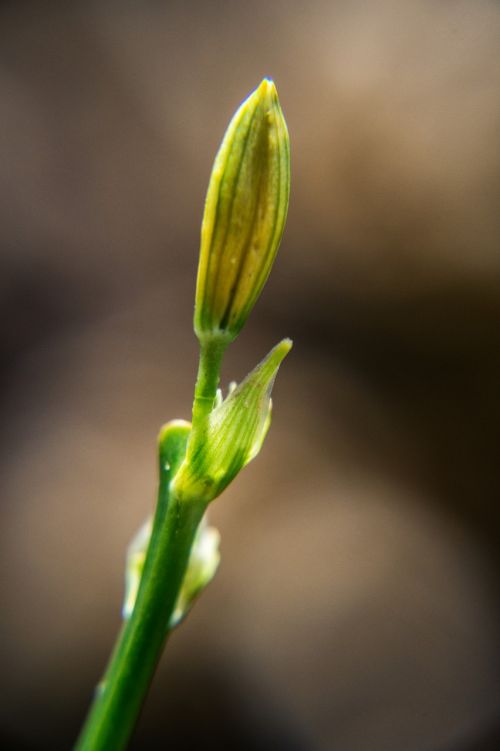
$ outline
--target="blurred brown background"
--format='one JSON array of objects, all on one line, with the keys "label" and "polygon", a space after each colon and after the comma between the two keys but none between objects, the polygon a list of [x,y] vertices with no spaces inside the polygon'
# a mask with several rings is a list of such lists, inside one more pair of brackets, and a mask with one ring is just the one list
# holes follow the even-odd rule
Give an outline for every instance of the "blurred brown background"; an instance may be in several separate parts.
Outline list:
[{"label": "blurred brown background", "polygon": [[500,3],[407,1],[106,2],[80,3],[3,2],[0,6],[0,135],[1,549],[2,578],[0,748],[36,751],[70,749],[120,622],[124,550],[153,504],[155,485],[155,437],[162,421],[189,416],[197,353],[191,322],[200,219],[211,163],[227,122],[239,102],[267,74],[275,79],[292,138],[293,182],[288,226],[273,274],[248,325],[226,359],[224,380],[239,379],[284,335],[296,341],[275,385],[274,423],[263,452],[214,506],[212,521],[221,529],[223,561],[217,577],[168,647],[132,748],[219,749],[309,751],[475,751],[500,748],[499,538],[500,306]]}]

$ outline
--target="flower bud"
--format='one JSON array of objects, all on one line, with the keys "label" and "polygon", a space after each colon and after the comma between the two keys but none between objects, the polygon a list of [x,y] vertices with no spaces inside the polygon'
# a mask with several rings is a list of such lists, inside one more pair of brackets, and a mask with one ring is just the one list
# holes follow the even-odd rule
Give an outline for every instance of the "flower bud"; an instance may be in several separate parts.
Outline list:
[{"label": "flower bud", "polygon": [[271,390],[280,364],[292,346],[292,341],[285,339],[273,349],[263,361],[219,404],[208,415],[202,441],[189,442],[186,457],[171,482],[171,491],[181,502],[195,500],[209,502],[219,495],[244,466],[258,454],[270,424],[271,406]]},{"label": "flower bud", "polygon": [[220,535],[217,529],[209,525],[205,514],[198,528],[191,551],[188,565],[173,613],[169,622],[169,629],[177,626],[186,616],[199,595],[213,579],[218,568],[220,560]]},{"label": "flower bud", "polygon": [[290,173],[288,132],[273,82],[265,78],[260,85],[242,104],[231,121],[215,159],[207,194],[201,232],[201,246],[197,282],[194,321],[195,331],[199,339],[218,337],[230,342],[236,337],[244,324],[266,281],[275,258],[284,228],[288,206]]}]

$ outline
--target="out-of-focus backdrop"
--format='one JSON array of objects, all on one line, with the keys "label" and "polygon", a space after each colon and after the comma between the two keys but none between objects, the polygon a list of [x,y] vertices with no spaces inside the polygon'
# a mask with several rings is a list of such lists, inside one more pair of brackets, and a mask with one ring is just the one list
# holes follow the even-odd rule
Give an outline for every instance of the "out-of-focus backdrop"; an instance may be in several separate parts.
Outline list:
[{"label": "out-of-focus backdrop", "polygon": [[125,547],[153,505],[155,486],[155,437],[163,421],[189,416],[197,353],[191,323],[200,220],[211,164],[227,122],[240,101],[267,75],[275,78],[292,139],[293,183],[288,226],[272,276],[246,328],[227,356],[223,380],[239,379],[284,335],[296,341],[275,386],[274,422],[263,452],[214,506],[212,520],[222,533],[222,565],[215,580],[168,646],[132,748],[235,749],[242,751],[481,751],[500,748],[499,462],[500,414],[500,5],[490,1],[390,1],[120,2],[79,3],[3,2],[0,7],[0,159],[1,529],[0,748],[33,751],[70,749],[118,628]]}]

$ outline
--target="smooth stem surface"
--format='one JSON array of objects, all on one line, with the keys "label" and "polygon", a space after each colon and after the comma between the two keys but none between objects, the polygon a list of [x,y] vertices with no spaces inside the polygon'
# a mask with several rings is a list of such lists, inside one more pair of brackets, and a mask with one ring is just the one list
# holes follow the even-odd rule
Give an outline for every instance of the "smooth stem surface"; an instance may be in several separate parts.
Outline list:
[{"label": "smooth stem surface", "polygon": [[195,390],[192,419],[193,428],[190,442],[197,443],[203,440],[206,419],[213,407],[220,376],[220,367],[224,353],[229,341],[222,337],[212,337],[200,340],[200,354],[198,372]]},{"label": "smooth stem surface", "polygon": [[205,510],[205,504],[195,503],[183,504],[169,494],[170,466],[161,460],[158,504],[152,533],[136,603],[131,617],[123,626],[103,679],[97,688],[93,704],[76,746],[76,751],[118,751],[125,749],[136,722],[163,648],[168,631],[167,626],[176,604],[196,530]]}]

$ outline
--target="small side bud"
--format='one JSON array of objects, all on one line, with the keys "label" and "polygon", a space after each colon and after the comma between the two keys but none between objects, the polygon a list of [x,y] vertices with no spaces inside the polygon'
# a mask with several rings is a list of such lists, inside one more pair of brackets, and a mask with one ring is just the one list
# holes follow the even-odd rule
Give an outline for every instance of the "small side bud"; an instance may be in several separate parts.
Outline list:
[{"label": "small side bud", "polygon": [[265,78],[260,85],[242,104],[231,121],[216,157],[208,188],[202,225],[194,320],[194,328],[199,339],[218,337],[228,342],[235,338],[243,326],[266,281],[275,258],[284,228],[288,208],[290,173],[289,144],[287,128],[279,103],[274,83]]},{"label": "small side bud", "polygon": [[[217,570],[220,560],[219,546],[220,542],[220,535],[217,529],[209,525],[205,513],[197,531],[190,554],[188,566],[178,596],[175,608],[166,629],[171,629],[179,624],[186,616],[198,596],[212,580]],[[128,548],[125,579],[125,594],[122,612],[122,617],[126,620],[131,616],[135,605],[144,567],[147,550],[151,536],[152,528],[152,519],[148,518],[136,534]]]},{"label": "small side bud", "polygon": [[217,529],[208,525],[206,513],[202,519],[194,540],[190,555],[189,562],[175,608],[168,625],[170,629],[178,625],[186,616],[199,595],[213,579],[218,568],[220,560],[219,546],[220,542],[220,535]]},{"label": "small side bud", "polygon": [[227,398],[209,413],[202,441],[189,442],[186,457],[171,483],[171,490],[181,502],[194,499],[208,503],[219,495],[244,466],[250,462],[259,452],[270,424],[271,406],[271,392],[279,366],[293,344],[286,338],[273,349],[263,361],[250,373],[240,385],[231,390]]},{"label": "small side bud", "polygon": [[138,592],[144,566],[147,550],[151,536],[152,526],[152,520],[149,516],[148,518],[136,533],[129,545],[127,552],[125,575],[125,591],[124,600],[122,608],[122,616],[125,621],[132,615]]}]

